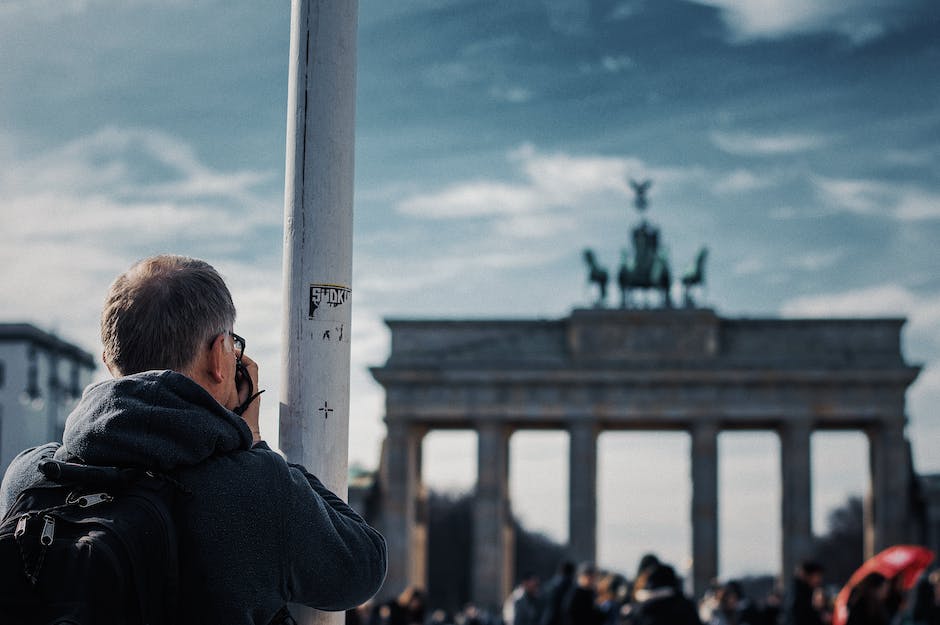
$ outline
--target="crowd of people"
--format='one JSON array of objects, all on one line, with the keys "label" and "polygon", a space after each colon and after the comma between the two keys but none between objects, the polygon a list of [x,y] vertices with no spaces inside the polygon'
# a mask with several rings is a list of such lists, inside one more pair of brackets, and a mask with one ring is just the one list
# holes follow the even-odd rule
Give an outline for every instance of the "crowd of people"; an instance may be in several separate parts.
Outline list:
[{"label": "crowd of people", "polygon": [[[649,554],[642,558],[635,576],[631,581],[622,575],[599,570],[588,562],[577,567],[571,562],[563,562],[555,575],[543,582],[536,574],[526,574],[504,603],[501,614],[489,613],[470,603],[456,614],[427,609],[426,596],[419,588],[409,588],[395,600],[377,605],[368,605],[347,613],[347,625],[832,625],[837,590],[823,586],[823,566],[811,561],[801,563],[785,594],[777,588],[762,597],[748,597],[740,581],[715,582],[697,602],[685,593],[682,580],[672,566]],[[905,592],[897,581],[873,572],[855,586],[847,601],[848,619],[845,625],[940,625],[940,570],[924,575],[913,589]]]}]

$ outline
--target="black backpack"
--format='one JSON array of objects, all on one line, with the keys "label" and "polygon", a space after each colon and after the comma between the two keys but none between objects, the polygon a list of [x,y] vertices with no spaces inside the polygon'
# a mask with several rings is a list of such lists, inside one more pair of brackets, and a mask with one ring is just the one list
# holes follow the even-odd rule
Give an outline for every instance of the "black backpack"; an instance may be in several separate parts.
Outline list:
[{"label": "black backpack", "polygon": [[21,493],[0,524],[0,625],[157,625],[176,622],[179,579],[176,531],[172,516],[176,499],[185,489],[171,478],[138,469],[91,466],[44,459],[38,466],[47,479]]}]

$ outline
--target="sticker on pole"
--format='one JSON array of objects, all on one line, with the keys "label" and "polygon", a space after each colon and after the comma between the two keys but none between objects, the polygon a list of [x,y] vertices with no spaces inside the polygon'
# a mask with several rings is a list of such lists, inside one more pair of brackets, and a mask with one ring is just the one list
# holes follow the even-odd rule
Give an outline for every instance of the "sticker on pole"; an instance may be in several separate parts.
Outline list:
[{"label": "sticker on pole", "polygon": [[347,312],[341,309],[348,302],[351,292],[350,287],[328,284],[310,284],[309,319],[332,321],[345,321]]}]

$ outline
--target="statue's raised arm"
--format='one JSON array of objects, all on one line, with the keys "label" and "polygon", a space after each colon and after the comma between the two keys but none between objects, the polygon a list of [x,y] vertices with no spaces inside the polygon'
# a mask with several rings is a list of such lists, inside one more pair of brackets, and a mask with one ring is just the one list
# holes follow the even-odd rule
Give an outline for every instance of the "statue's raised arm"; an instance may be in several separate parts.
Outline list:
[{"label": "statue's raised arm", "polygon": [[635,207],[642,213],[647,208],[648,204],[647,193],[653,182],[651,179],[647,179],[641,182],[638,182],[631,178],[630,181],[630,185],[635,193]]}]

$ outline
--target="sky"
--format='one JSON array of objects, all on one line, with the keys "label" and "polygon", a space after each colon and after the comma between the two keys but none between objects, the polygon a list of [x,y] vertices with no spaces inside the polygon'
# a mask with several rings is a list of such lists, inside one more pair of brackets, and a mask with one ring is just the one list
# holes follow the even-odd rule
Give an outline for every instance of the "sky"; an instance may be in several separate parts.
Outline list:
[{"label": "sky", "polygon": [[[924,368],[908,395],[909,434],[918,471],[940,473],[940,275],[935,272],[940,226],[940,5],[930,0],[359,0],[350,461],[374,468],[383,434],[383,393],[366,368],[384,363],[389,347],[384,318],[560,318],[592,302],[580,251],[591,246],[604,266],[615,267],[636,217],[627,180],[651,178],[649,218],[659,226],[675,272],[685,269],[703,244],[711,248],[702,302],[726,317],[905,316],[904,356]],[[206,258],[227,278],[240,313],[236,327],[261,367],[263,430],[275,437],[279,361],[283,201],[290,6],[285,0],[0,0],[0,311],[0,321],[29,321],[99,353],[98,316],[107,287],[117,274],[151,253],[177,253]],[[599,563],[632,572],[641,553],[653,549],[683,568],[689,556],[689,442],[683,434],[610,434],[599,439]],[[773,433],[721,435],[721,575],[775,571],[779,557],[779,449]],[[512,489],[515,511],[527,526],[563,540],[566,533],[566,436],[552,432],[516,434],[512,442]],[[866,488],[866,442],[859,434],[816,434],[814,438],[814,528],[823,532],[828,511]],[[435,489],[468,489],[475,479],[474,435],[432,433],[425,442],[424,478]]]}]

